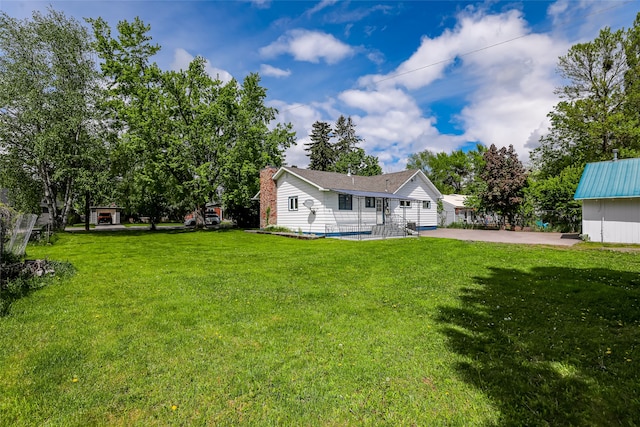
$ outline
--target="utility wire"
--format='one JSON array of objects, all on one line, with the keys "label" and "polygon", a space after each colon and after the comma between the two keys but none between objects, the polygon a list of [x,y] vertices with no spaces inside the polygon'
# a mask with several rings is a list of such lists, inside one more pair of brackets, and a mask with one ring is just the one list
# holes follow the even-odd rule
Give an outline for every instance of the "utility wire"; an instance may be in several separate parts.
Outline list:
[{"label": "utility wire", "polygon": [[[520,36],[499,42],[476,49],[462,53],[458,55],[434,62],[428,64],[423,66],[400,73],[395,74],[373,81],[373,85],[390,80],[441,64],[453,61],[457,58],[459,58],[467,56],[515,41],[532,35],[532,33],[528,33]],[[613,9],[632,3],[638,0],[629,0],[607,8],[578,17],[578,18],[582,19],[600,14]],[[301,104],[282,111],[284,113],[309,105],[307,104]],[[544,34],[550,31],[537,33],[535,34]]]}]

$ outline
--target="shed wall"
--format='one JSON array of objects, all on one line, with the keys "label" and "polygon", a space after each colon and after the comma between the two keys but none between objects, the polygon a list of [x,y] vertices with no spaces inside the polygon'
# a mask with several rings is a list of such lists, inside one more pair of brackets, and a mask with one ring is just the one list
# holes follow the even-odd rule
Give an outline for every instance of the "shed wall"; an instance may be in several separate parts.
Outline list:
[{"label": "shed wall", "polygon": [[635,198],[631,199],[615,199],[583,200],[583,212],[582,231],[583,235],[587,235],[591,241],[610,243],[625,243],[640,244],[640,199]]}]

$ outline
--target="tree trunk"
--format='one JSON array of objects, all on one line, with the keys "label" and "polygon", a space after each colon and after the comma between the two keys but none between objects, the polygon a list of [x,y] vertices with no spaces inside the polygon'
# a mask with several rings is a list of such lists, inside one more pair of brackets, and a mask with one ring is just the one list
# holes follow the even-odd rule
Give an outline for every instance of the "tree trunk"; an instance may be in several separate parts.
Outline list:
[{"label": "tree trunk", "polygon": [[63,208],[60,217],[60,230],[63,232],[67,224],[69,213],[71,209],[73,200],[73,195],[72,191],[73,183],[73,179],[68,177],[65,190],[65,196]]},{"label": "tree trunk", "polygon": [[90,195],[89,191],[85,191],[85,205],[84,209],[85,217],[84,225],[85,231],[89,231],[90,229]]},{"label": "tree trunk", "polygon": [[4,236],[5,230],[4,219],[0,214],[0,291],[2,288],[2,267],[4,248]]}]

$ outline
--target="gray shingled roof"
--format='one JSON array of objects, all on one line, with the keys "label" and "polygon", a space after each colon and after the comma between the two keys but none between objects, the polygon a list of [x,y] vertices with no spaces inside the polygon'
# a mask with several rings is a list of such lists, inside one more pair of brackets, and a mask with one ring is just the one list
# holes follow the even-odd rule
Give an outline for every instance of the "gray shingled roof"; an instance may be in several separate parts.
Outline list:
[{"label": "gray shingled roof", "polygon": [[416,170],[407,170],[399,172],[373,176],[361,176],[353,175],[349,176],[341,173],[318,171],[298,168],[284,167],[283,169],[304,179],[324,189],[362,191],[384,193],[394,193],[414,175],[419,171]]}]

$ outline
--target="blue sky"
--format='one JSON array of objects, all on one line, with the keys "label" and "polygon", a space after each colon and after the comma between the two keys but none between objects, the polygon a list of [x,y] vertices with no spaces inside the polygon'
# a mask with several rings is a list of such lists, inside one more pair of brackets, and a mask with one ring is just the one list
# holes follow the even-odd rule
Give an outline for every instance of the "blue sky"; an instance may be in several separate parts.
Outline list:
[{"label": "blue sky", "polygon": [[207,59],[209,72],[225,80],[233,77],[241,81],[249,72],[258,72],[268,92],[267,103],[279,110],[278,122],[291,122],[297,133],[298,144],[287,152],[287,164],[303,167],[309,162],[303,149],[314,121],[334,122],[342,114],[353,118],[367,154],[377,155],[385,173],[404,169],[408,155],[427,149],[448,152],[480,143],[501,146],[513,145],[524,162],[549,124],[546,115],[559,100],[553,90],[563,83],[556,71],[557,59],[576,43],[593,40],[602,27],[630,28],[640,8],[640,1],[585,1],[581,0],[460,2],[456,1],[265,1],[53,1],[47,2],[0,0],[0,9],[13,17],[29,18],[33,10],[45,10],[49,4],[75,18],[102,17],[114,28],[118,21],[138,16],[151,27],[152,40],[163,48],[154,59],[164,69],[184,69],[196,54]]}]

